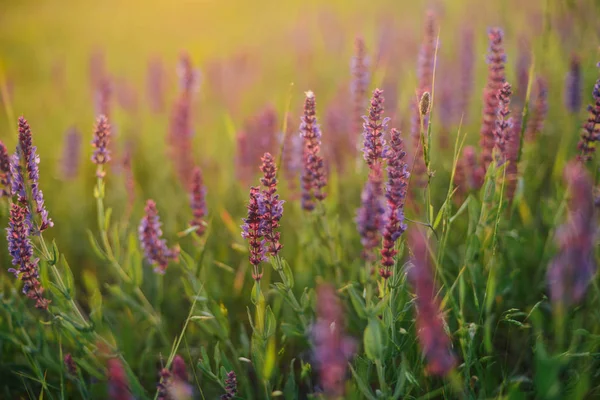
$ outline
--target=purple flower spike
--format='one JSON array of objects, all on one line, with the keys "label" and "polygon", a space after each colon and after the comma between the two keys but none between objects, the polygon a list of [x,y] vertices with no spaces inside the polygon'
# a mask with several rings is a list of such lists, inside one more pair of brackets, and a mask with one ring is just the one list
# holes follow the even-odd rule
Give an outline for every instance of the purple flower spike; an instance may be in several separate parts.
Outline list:
[{"label": "purple flower spike", "polygon": [[11,206],[9,225],[7,229],[7,235],[8,249],[12,259],[12,264],[18,268],[8,269],[24,283],[23,288],[23,293],[29,298],[35,300],[37,309],[47,309],[50,301],[43,297],[44,289],[39,281],[38,264],[39,260],[33,257],[33,249],[30,237],[30,225],[26,208],[14,202]]},{"label": "purple flower spike", "polygon": [[300,134],[304,139],[303,162],[304,166],[301,177],[302,183],[302,206],[304,210],[310,211],[315,208],[315,200],[321,201],[325,199],[326,194],[323,190],[327,183],[324,161],[320,154],[321,144],[321,134],[319,126],[317,122],[315,106],[315,97],[313,91],[307,91],[304,107],[304,114],[301,119]]},{"label": "purple flower spike", "polygon": [[365,160],[371,169],[380,169],[382,161],[385,142],[383,137],[389,118],[383,118],[384,107],[383,106],[385,100],[383,96],[383,91],[379,89],[375,89],[370,104],[369,115],[363,117],[364,121],[363,128],[363,151]]},{"label": "purple flower spike", "polygon": [[242,226],[242,237],[248,240],[250,253],[249,260],[253,267],[253,279],[258,282],[262,278],[262,274],[259,270],[258,267],[261,262],[265,260],[265,254],[266,250],[263,241],[261,240],[263,236],[263,224],[261,214],[260,205],[262,201],[262,196],[259,187],[251,187],[250,192],[250,199],[247,207],[248,213]]},{"label": "purple flower spike", "polygon": [[581,163],[571,162],[564,169],[564,181],[569,186],[570,199],[568,206],[568,217],[566,223],[559,228],[556,235],[556,240],[559,250],[558,254],[551,263],[547,275],[551,300],[556,305],[568,306],[580,302],[585,295],[588,286],[596,272],[597,268],[594,256],[597,230],[593,192],[593,181]]},{"label": "purple flower spike", "polygon": [[193,218],[189,225],[197,227],[196,232],[200,237],[206,232],[206,225],[205,218],[207,213],[206,206],[206,189],[204,185],[202,171],[199,167],[195,167],[192,173],[190,196],[190,205],[192,210]]},{"label": "purple flower spike", "polygon": [[92,141],[92,145],[95,149],[91,159],[94,164],[98,165],[102,165],[107,163],[111,160],[109,147],[111,136],[111,128],[106,116],[100,115],[97,120],[94,133],[94,137]]},{"label": "purple flower spike", "polygon": [[595,128],[600,122],[600,77],[596,82],[592,92],[593,104],[588,105],[588,112],[589,114],[586,122],[583,127],[580,140],[578,146],[580,153],[578,157],[582,162],[590,161],[596,149],[595,144],[600,138],[600,136]]},{"label": "purple flower spike", "polygon": [[[27,196],[27,183],[30,186],[32,203],[35,204],[35,212],[41,217],[39,227],[35,233],[44,231],[46,229],[53,226],[52,220],[48,217],[48,213],[45,207],[43,193],[39,186],[39,169],[38,165],[40,160],[37,154],[37,148],[33,145],[31,131],[28,123],[23,117],[19,117],[19,143],[15,152],[11,166],[12,186],[13,195],[17,195],[17,201],[23,205],[28,205],[29,203]],[[32,218],[31,214],[28,218]]]},{"label": "purple flower spike", "polygon": [[280,242],[280,232],[277,231],[283,212],[283,201],[279,199],[277,192],[277,184],[278,182],[276,178],[277,170],[273,156],[269,153],[265,153],[261,159],[262,163],[260,168],[264,175],[261,182],[265,189],[262,192],[260,199],[259,208],[262,221],[262,233],[268,245],[267,250],[271,255],[276,256],[283,247]]},{"label": "purple flower spike", "polygon": [[167,268],[169,260],[178,261],[179,252],[179,248],[175,247],[171,249],[167,248],[166,240],[162,239],[163,234],[156,204],[153,200],[147,200],[145,211],[145,215],[142,219],[138,229],[139,237],[146,259],[149,263],[155,266],[154,271],[163,275]]},{"label": "purple flower spike", "polygon": [[221,396],[221,400],[231,400],[235,398],[237,393],[237,379],[236,375],[234,371],[230,371],[227,375],[226,379],[225,380],[225,387],[226,393]]},{"label": "purple flower spike", "polygon": [[383,239],[383,246],[381,252],[382,262],[383,268],[380,269],[379,273],[385,280],[392,275],[391,268],[394,264],[394,257],[397,253],[394,247],[396,242],[406,229],[404,221],[404,206],[408,189],[408,184],[410,175],[406,161],[406,154],[404,150],[404,146],[398,130],[392,128],[390,145],[386,149],[388,180],[386,187],[387,206]]}]

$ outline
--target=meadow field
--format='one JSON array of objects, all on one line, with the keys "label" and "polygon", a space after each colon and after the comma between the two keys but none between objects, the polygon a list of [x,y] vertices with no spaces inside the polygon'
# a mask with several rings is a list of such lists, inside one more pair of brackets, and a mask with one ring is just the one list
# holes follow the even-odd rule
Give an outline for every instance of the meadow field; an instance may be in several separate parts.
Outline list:
[{"label": "meadow field", "polygon": [[0,238],[0,399],[370,399],[600,399],[600,284],[597,271],[600,171],[595,148],[600,136],[600,3],[593,0],[271,1],[162,0],[50,1],[23,0],[0,4],[0,225],[6,232]]}]

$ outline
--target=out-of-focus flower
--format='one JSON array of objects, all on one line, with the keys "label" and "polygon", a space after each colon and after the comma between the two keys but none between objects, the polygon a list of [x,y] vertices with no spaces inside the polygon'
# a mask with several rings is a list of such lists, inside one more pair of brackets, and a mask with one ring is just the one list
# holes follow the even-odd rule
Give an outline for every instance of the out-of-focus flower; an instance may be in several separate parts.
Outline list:
[{"label": "out-of-focus flower", "polygon": [[138,231],[139,235],[139,239],[147,261],[155,267],[154,271],[163,275],[167,268],[169,260],[177,261],[179,254],[179,247],[168,248],[166,242],[162,237],[163,234],[156,204],[153,200],[147,200],[145,208],[145,214],[141,221]]},{"label": "out-of-focus flower", "polygon": [[315,209],[315,200],[320,201],[324,200],[326,196],[324,189],[327,183],[324,161],[320,154],[321,142],[321,132],[317,122],[315,106],[315,97],[313,91],[307,91],[304,106],[304,113],[301,119],[300,134],[304,139],[303,160],[304,167],[301,175],[302,185],[302,208],[308,211]]},{"label": "out-of-focus flower", "polygon": [[[484,102],[482,126],[480,131],[481,165],[483,169],[482,176],[484,176],[493,157],[492,155],[496,140],[494,134],[498,108],[498,93],[502,87],[505,81],[505,69],[506,57],[503,45],[503,31],[498,28],[491,28],[488,33],[490,47],[487,58],[488,66],[488,76],[483,98]],[[484,182],[480,182],[479,186]]]},{"label": "out-of-focus flower", "polygon": [[67,373],[73,377],[77,377],[77,366],[71,354],[69,353],[64,356],[64,362]]},{"label": "out-of-focus flower", "polygon": [[4,196],[6,197],[10,197],[12,192],[11,173],[10,171],[11,165],[10,157],[8,153],[5,145],[0,140],[0,198]]},{"label": "out-of-focus flower", "polygon": [[582,102],[581,87],[581,82],[582,78],[581,73],[581,67],[579,58],[574,53],[571,57],[569,70],[565,78],[564,101],[566,109],[571,113],[575,114],[580,111]]},{"label": "out-of-focus flower", "polygon": [[130,391],[126,373],[120,360],[116,358],[108,359],[108,392],[110,400],[132,400],[133,398]]},{"label": "out-of-focus flower", "polygon": [[436,50],[436,21],[434,13],[429,10],[426,17],[423,39],[419,53],[417,68],[418,84],[415,100],[411,102],[412,106],[411,131],[412,144],[414,149],[415,159],[413,160],[412,175],[412,183],[417,187],[424,187],[427,181],[425,178],[426,168],[424,157],[424,150],[421,144],[421,135],[426,134],[429,124],[429,119],[427,113],[422,113],[420,101],[426,92],[431,92],[433,79],[434,61]]},{"label": "out-of-focus flower", "polygon": [[422,232],[415,230],[410,232],[409,241],[413,254],[412,265],[406,273],[416,295],[416,328],[419,341],[428,364],[427,368],[430,373],[434,375],[444,376],[452,370],[456,363],[456,358],[451,349],[451,342],[444,328],[443,316],[440,311],[438,302],[435,297],[436,293],[429,252],[429,244]]},{"label": "out-of-focus flower", "polygon": [[166,77],[166,72],[162,60],[158,57],[154,57],[148,61],[146,84],[147,95],[150,105],[151,112],[159,113],[163,112],[165,108]]},{"label": "out-of-focus flower", "polygon": [[370,173],[361,195],[361,206],[357,211],[356,220],[357,228],[360,235],[363,248],[362,254],[364,259],[368,261],[375,261],[375,256],[374,250],[379,247],[381,240],[381,235],[384,227],[385,207],[383,196],[383,189],[382,174],[381,169]]},{"label": "out-of-focus flower", "polygon": [[343,396],[345,392],[345,385],[348,361],[352,358],[356,350],[356,344],[353,339],[345,335],[344,328],[344,311],[332,285],[322,284],[317,287],[317,318],[311,330],[314,364],[318,372],[320,385],[324,393],[328,396]]},{"label": "out-of-focus flower", "polygon": [[280,133],[277,111],[273,106],[269,104],[264,107],[256,114],[247,119],[244,123],[243,129],[237,134],[236,170],[238,177],[244,184],[248,184],[256,174],[256,162],[265,152],[276,153],[281,142],[278,137]]},{"label": "out-of-focus flower", "polygon": [[529,141],[534,141],[543,129],[546,116],[548,109],[548,90],[546,82],[543,78],[538,78],[536,82],[537,90],[537,95],[532,110],[530,119],[528,121],[525,134],[525,138]]},{"label": "out-of-focus flower", "polygon": [[352,104],[353,110],[351,129],[351,134],[348,140],[354,143],[356,139],[355,138],[360,132],[362,125],[362,119],[368,100],[367,96],[368,88],[370,83],[369,58],[366,53],[366,47],[363,39],[358,36],[355,40],[355,52],[351,62],[351,72],[352,76],[351,87]]},{"label": "out-of-focus flower", "polygon": [[43,297],[44,289],[39,281],[38,264],[39,260],[34,258],[33,253],[33,247],[30,238],[30,225],[26,208],[16,203],[12,203],[10,212],[9,223],[7,230],[8,251],[12,258],[12,264],[17,268],[10,268],[9,272],[13,273],[17,277],[23,282],[23,293],[29,298],[35,300],[37,309],[47,309],[50,301]]},{"label": "out-of-focus flower", "polygon": [[158,390],[157,400],[182,400],[191,399],[193,394],[193,390],[189,382],[186,365],[184,360],[181,356],[177,355],[173,359],[170,372],[167,368],[161,369],[159,376],[160,380],[157,386]]},{"label": "out-of-focus flower", "polygon": [[550,298],[555,305],[568,306],[580,302],[585,295],[588,286],[596,272],[597,268],[595,260],[595,242],[597,235],[597,228],[592,180],[582,164],[574,161],[565,166],[563,178],[568,187],[570,198],[568,205],[568,217],[566,223],[559,228],[556,234],[556,240],[559,250],[556,256],[549,266],[547,277],[550,291]]},{"label": "out-of-focus flower", "polygon": [[63,179],[68,180],[72,180],[76,178],[79,170],[80,158],[82,139],[81,133],[74,127],[70,127],[65,136],[60,168]]}]

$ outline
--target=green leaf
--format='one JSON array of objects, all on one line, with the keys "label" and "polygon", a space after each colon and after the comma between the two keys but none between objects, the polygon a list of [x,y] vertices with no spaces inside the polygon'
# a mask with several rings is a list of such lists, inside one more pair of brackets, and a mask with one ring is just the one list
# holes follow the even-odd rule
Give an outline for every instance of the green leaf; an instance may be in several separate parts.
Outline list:
[{"label": "green leaf", "polygon": [[358,388],[365,397],[370,400],[377,400],[377,399],[373,394],[370,389],[368,384],[361,378],[359,374],[358,375],[352,366],[353,365],[350,365],[350,369],[351,371]]},{"label": "green leaf", "polygon": [[267,306],[265,316],[265,325],[264,336],[265,340],[272,336],[275,332],[276,328],[276,318],[270,306]]},{"label": "green leaf", "polygon": [[296,384],[295,377],[295,369],[294,367],[295,359],[292,359],[290,363],[290,371],[288,375],[288,378],[284,387],[284,398],[287,400],[298,400],[298,388]]},{"label": "green leaf", "polygon": [[359,317],[363,319],[367,319],[366,305],[364,299],[357,291],[353,286],[349,286],[348,291],[350,295],[350,299],[354,309]]},{"label": "green leaf", "polygon": [[365,328],[363,339],[365,352],[370,361],[381,360],[385,355],[388,343],[388,338],[387,331],[380,320],[377,318],[370,318],[366,330]]},{"label": "green leaf", "polygon": [[111,215],[112,215],[112,208],[108,208],[105,213],[104,227],[104,231],[107,232],[109,231]]},{"label": "green leaf", "polygon": [[66,290],[70,301],[71,298],[75,298],[75,281],[74,276],[70,267],[66,259],[64,257],[61,259],[64,271],[65,279]]},{"label": "green leaf", "polygon": [[106,254],[102,251],[94,236],[94,235],[91,230],[87,230],[89,241],[90,243],[94,252],[100,259],[104,260],[108,259],[107,258]]},{"label": "green leaf", "polygon": [[294,279],[292,271],[287,261],[283,260],[282,259],[283,270],[283,274],[285,278],[285,283],[287,287],[292,288],[294,287]]}]

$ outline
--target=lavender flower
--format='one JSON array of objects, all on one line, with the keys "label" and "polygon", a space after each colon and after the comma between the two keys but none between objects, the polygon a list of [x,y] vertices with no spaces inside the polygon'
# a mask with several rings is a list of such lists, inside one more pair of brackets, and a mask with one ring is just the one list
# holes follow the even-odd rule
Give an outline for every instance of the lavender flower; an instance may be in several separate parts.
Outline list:
[{"label": "lavender flower", "polygon": [[457,359],[451,349],[451,341],[444,329],[444,323],[436,296],[435,285],[432,274],[428,242],[422,232],[415,230],[410,233],[409,240],[413,254],[412,265],[407,272],[408,279],[412,286],[416,296],[416,328],[419,341],[428,365],[427,369],[432,375],[446,376],[454,367]]},{"label": "lavender flower", "polygon": [[75,127],[71,127],[66,133],[63,148],[63,152],[61,162],[61,170],[63,179],[68,180],[76,179],[79,169],[80,156],[82,139],[81,134]]},{"label": "lavender flower", "polygon": [[179,248],[175,247],[170,249],[167,247],[166,240],[162,239],[162,233],[161,224],[155,202],[148,199],[145,208],[145,214],[141,221],[138,229],[139,237],[146,260],[155,267],[154,271],[163,275],[167,268],[169,260],[178,261]]},{"label": "lavender flower", "polygon": [[126,374],[120,359],[115,358],[108,360],[108,393],[111,400],[132,400],[133,398],[130,391]]},{"label": "lavender flower", "polygon": [[[503,31],[498,28],[491,28],[488,33],[490,46],[487,59],[488,63],[488,72],[487,85],[484,91],[484,102],[482,126],[480,131],[481,165],[483,169],[482,176],[485,176],[488,166],[492,160],[492,155],[496,140],[494,135],[498,105],[498,93],[502,87],[505,81],[505,69],[506,57],[503,46]],[[484,182],[480,182],[479,186]]]},{"label": "lavender flower", "polygon": [[248,213],[247,218],[243,219],[244,223],[242,226],[242,237],[248,240],[250,253],[249,260],[253,267],[253,279],[258,282],[262,277],[262,273],[260,272],[258,267],[261,262],[265,260],[265,254],[266,250],[263,241],[261,240],[263,236],[263,226],[260,209],[260,205],[262,201],[262,196],[258,187],[251,187],[250,192],[250,199],[247,207]]},{"label": "lavender flower", "polygon": [[568,205],[568,217],[566,223],[559,228],[556,235],[556,242],[560,250],[550,265],[547,276],[550,292],[550,298],[555,305],[562,306],[567,306],[578,303],[583,299],[588,286],[596,272],[597,268],[595,260],[595,242],[597,231],[592,180],[584,166],[577,162],[571,162],[565,167],[563,178],[568,187],[570,198]]},{"label": "lavender flower", "polygon": [[370,103],[369,116],[363,116],[364,121],[363,128],[363,151],[365,160],[371,169],[380,169],[382,160],[385,143],[384,136],[385,131],[389,118],[382,118],[384,109],[383,105],[385,100],[383,96],[383,91],[379,89],[375,89]]},{"label": "lavender flower", "polygon": [[10,173],[11,165],[11,161],[6,148],[4,144],[0,140],[0,198],[4,196],[9,197],[11,196],[12,187],[11,178],[11,171]]},{"label": "lavender flower", "polygon": [[[586,122],[583,127],[580,140],[578,146],[580,153],[578,157],[583,162],[589,161],[592,159],[592,155],[595,151],[595,143],[600,139],[600,135],[596,127],[600,122],[600,77],[596,82],[592,92],[593,100],[593,104],[588,105],[588,112],[589,114]],[[597,66],[600,67],[600,62]]]},{"label": "lavender flower", "polygon": [[202,236],[206,230],[206,224],[205,219],[206,213],[206,188],[204,185],[202,171],[199,167],[195,167],[192,174],[190,193],[190,205],[193,216],[189,226],[194,226],[198,228],[195,231],[198,236]]},{"label": "lavender flower", "polygon": [[[28,205],[27,192],[27,184],[29,184],[31,191],[31,199],[35,206],[35,211],[40,217],[40,224],[37,231],[41,232],[48,228],[53,226],[52,220],[48,217],[48,213],[44,204],[44,199],[42,191],[39,187],[39,169],[38,165],[40,160],[37,154],[37,148],[33,145],[31,131],[28,123],[23,117],[19,117],[19,144],[13,157],[13,163],[11,164],[12,186],[12,193],[17,196],[17,201],[24,205]],[[25,176],[24,171],[28,174]]]},{"label": "lavender flower", "polygon": [[111,160],[109,147],[111,136],[111,128],[106,116],[100,115],[97,120],[94,132],[94,137],[92,141],[92,145],[95,149],[91,159],[93,163],[100,166],[107,163]]},{"label": "lavender flower", "polygon": [[325,199],[326,194],[323,190],[327,183],[327,178],[325,174],[325,168],[323,159],[320,154],[321,142],[321,134],[319,126],[317,122],[315,107],[315,99],[313,91],[307,91],[304,107],[304,114],[301,119],[300,134],[304,139],[303,160],[304,167],[301,175],[303,193],[302,194],[302,208],[308,211],[315,209],[315,200],[321,201]]},{"label": "lavender flower", "polygon": [[496,125],[494,132],[495,142],[495,146],[498,150],[496,156],[498,165],[502,164],[506,161],[507,151],[507,136],[511,130],[512,126],[512,119],[509,117],[510,113],[510,101],[512,93],[512,86],[506,81],[497,96],[498,100],[498,105],[497,118],[495,123]]},{"label": "lavender flower", "polygon": [[311,336],[313,349],[314,365],[318,372],[320,385],[327,396],[335,397],[344,395],[348,361],[352,358],[356,350],[356,343],[352,338],[345,335],[344,328],[344,312],[342,306],[333,286],[321,283],[317,288],[317,316],[311,330]]},{"label": "lavender flower", "polygon": [[537,96],[532,111],[530,119],[528,121],[526,129],[525,136],[528,141],[533,141],[542,132],[548,108],[548,90],[546,82],[543,78],[538,78],[536,83],[537,85]]},{"label": "lavender flower", "polygon": [[383,269],[382,267],[379,272],[384,279],[388,278],[392,275],[391,268],[394,264],[394,257],[398,253],[395,249],[395,244],[398,239],[406,229],[404,221],[404,206],[406,198],[410,174],[405,160],[406,154],[404,150],[404,145],[400,135],[400,131],[392,128],[390,145],[386,148],[385,155],[388,162],[387,167],[388,179],[385,195],[387,199],[387,206],[381,253]]},{"label": "lavender flower", "polygon": [[374,261],[375,257],[374,250],[381,244],[381,235],[384,225],[385,207],[383,199],[383,187],[381,170],[371,172],[361,194],[361,205],[357,212],[356,219],[355,219],[363,248],[362,257],[368,261]]},{"label": "lavender flower", "polygon": [[237,380],[236,375],[234,371],[230,371],[227,375],[226,379],[225,380],[225,387],[226,393],[220,396],[221,400],[230,400],[234,399],[237,393]]},{"label": "lavender flower", "polygon": [[[367,99],[367,93],[370,81],[369,63],[369,59],[367,55],[364,40],[358,36],[355,41],[355,53],[351,62],[351,75],[352,73],[351,91],[353,110],[352,124],[351,128],[352,135],[359,134],[362,124],[362,116],[366,107]],[[354,136],[349,140],[354,141]]]},{"label": "lavender flower", "polygon": [[265,153],[261,159],[262,163],[260,168],[264,175],[261,182],[265,189],[262,191],[259,204],[259,211],[261,215],[262,223],[262,234],[265,239],[266,250],[273,256],[277,255],[283,246],[279,243],[281,233],[276,230],[279,226],[279,222],[282,217],[283,211],[283,201],[279,199],[277,192],[277,184],[278,182],[276,178],[277,170],[273,156],[269,153]]},{"label": "lavender flower", "polygon": [[570,67],[565,80],[564,101],[566,109],[571,113],[575,114],[578,113],[581,108],[582,101],[581,92],[581,80],[582,82],[580,60],[576,55],[571,55]]},{"label": "lavender flower", "polygon": [[23,282],[23,293],[29,298],[35,300],[37,309],[47,309],[50,301],[43,297],[44,289],[39,281],[38,264],[39,260],[33,257],[33,249],[30,237],[30,223],[27,221],[28,213],[26,208],[16,203],[12,203],[10,212],[9,225],[7,229],[7,233],[8,251],[12,258],[12,264],[18,268],[11,268],[8,270]]}]

